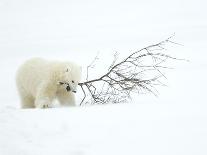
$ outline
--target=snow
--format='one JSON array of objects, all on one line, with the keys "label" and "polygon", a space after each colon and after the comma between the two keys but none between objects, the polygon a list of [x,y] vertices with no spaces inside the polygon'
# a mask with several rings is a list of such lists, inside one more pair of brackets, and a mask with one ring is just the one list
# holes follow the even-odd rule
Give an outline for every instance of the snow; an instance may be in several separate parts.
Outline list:
[{"label": "snow", "polygon": [[[131,0],[125,1],[110,0],[100,1],[83,1],[79,0],[73,1],[24,0],[11,1],[0,0],[0,68],[1,72],[0,81],[1,88],[0,93],[0,155],[7,155],[17,154],[24,155],[42,155],[49,154],[54,155],[58,154],[65,155],[94,155],[117,154],[170,155],[207,155],[207,112],[206,88],[207,70],[206,51],[207,47],[206,40],[207,31],[206,8],[206,1],[202,0],[180,0],[169,1],[159,0],[135,1]],[[91,77],[95,77],[104,72],[113,58],[113,52],[118,51],[121,58],[138,49],[169,37],[172,33],[176,34],[174,40],[184,46],[169,46],[167,52],[173,56],[189,59],[191,62],[174,62],[169,65],[176,69],[166,71],[168,87],[159,87],[159,97],[148,94],[144,95],[135,95],[130,103],[111,105],[85,106],[68,108],[36,109],[23,110],[19,108],[19,100],[15,84],[15,73],[19,65],[28,58],[36,56],[51,59],[71,60],[76,61],[84,67],[90,63],[99,51],[100,57],[95,73],[91,72]],[[78,92],[78,99],[82,95]]]},{"label": "snow", "polygon": [[181,105],[155,104],[122,104],[120,105],[113,105],[73,108],[38,110],[24,110],[8,109],[4,111],[1,111],[1,144],[1,154],[32,154],[30,155],[43,154],[87,154],[85,155],[106,154],[159,154],[163,155],[168,154],[206,154],[206,149],[207,127],[206,120],[207,116],[205,108],[190,104],[185,106]]}]

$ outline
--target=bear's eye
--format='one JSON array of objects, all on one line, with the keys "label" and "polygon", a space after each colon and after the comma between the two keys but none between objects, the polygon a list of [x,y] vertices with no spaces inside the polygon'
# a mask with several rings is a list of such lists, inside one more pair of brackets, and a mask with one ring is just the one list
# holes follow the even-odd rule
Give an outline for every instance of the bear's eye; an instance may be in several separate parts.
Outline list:
[{"label": "bear's eye", "polygon": [[73,83],[74,83],[73,79],[72,82]]}]

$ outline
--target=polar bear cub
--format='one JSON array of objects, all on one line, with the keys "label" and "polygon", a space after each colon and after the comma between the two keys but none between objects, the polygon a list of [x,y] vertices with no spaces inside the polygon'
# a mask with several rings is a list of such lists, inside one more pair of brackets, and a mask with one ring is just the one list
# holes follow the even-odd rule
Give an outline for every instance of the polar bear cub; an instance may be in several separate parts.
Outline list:
[{"label": "polar bear cub", "polygon": [[81,67],[74,63],[70,62],[53,61],[49,61],[39,58],[34,58],[27,61],[18,69],[16,78],[17,88],[20,96],[22,108],[46,108],[51,106],[52,101],[56,98],[59,100],[60,104],[65,105],[75,105],[75,99],[74,94],[77,90],[77,86],[81,79]]}]

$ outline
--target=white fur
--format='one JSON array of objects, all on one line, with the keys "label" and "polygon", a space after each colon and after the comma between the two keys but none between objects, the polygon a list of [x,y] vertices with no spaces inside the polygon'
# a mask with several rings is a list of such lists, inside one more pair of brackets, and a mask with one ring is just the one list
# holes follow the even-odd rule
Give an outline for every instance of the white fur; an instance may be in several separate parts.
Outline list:
[{"label": "white fur", "polygon": [[[45,60],[40,58],[33,58],[24,63],[19,69],[17,73],[16,81],[18,90],[20,95],[22,108],[35,108],[33,107],[42,108],[46,108],[51,106],[52,101],[56,98],[59,100],[60,104],[65,105],[75,105],[75,99],[74,94],[72,91],[76,91],[77,86],[80,81],[81,75],[81,67],[75,64],[70,62],[50,61]],[[60,82],[66,82],[70,85],[71,91],[66,90],[66,85],[60,85],[59,81]]]}]

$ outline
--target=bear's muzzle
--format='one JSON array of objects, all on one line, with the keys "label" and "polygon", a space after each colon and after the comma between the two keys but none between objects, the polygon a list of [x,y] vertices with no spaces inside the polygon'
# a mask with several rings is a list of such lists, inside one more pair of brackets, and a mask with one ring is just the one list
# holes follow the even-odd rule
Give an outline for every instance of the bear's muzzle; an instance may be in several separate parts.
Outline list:
[{"label": "bear's muzzle", "polygon": [[72,90],[71,89],[69,85],[66,87],[67,92],[68,91]]}]

